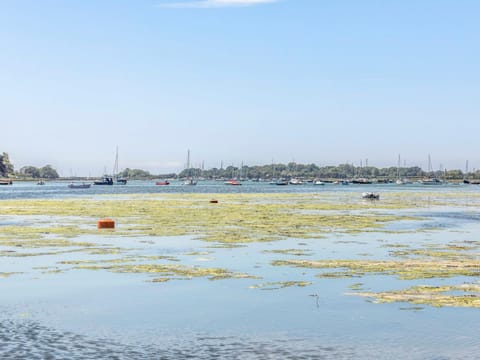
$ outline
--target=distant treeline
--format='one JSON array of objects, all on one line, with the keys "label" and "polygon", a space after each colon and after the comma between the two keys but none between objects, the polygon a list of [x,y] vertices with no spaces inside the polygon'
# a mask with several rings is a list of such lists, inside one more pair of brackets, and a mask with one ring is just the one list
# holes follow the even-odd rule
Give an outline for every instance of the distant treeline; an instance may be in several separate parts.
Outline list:
[{"label": "distant treeline", "polygon": [[35,179],[39,178],[50,179],[55,179],[59,178],[57,171],[50,165],[39,168],[32,166],[28,166],[22,167],[19,171],[15,171],[13,165],[10,161],[8,153],[4,152],[0,155],[0,177],[11,177],[13,176],[17,178],[31,178]]},{"label": "distant treeline", "polygon": [[466,177],[476,178],[480,178],[480,170],[466,175],[460,170],[452,170],[429,172],[425,172],[419,167],[397,167],[379,168],[371,166],[365,167],[357,167],[351,164],[341,164],[337,166],[328,166],[320,167],[314,164],[300,164],[291,162],[287,164],[273,164],[257,166],[248,166],[238,167],[230,166],[223,169],[214,168],[209,170],[195,169],[184,169],[178,176],[182,178],[192,176],[199,177],[203,177],[207,179],[222,178],[270,179],[295,177],[304,178],[335,179],[368,178],[381,178],[385,179],[408,178],[435,177],[460,180]]},{"label": "distant treeline", "polygon": [[32,166],[28,166],[22,167],[18,173],[15,174],[19,177],[24,177],[38,179],[36,178],[51,179],[55,179],[59,178],[59,176],[56,170],[50,165],[46,165],[46,166],[39,168]]},{"label": "distant treeline", "polygon": [[[436,177],[451,180],[460,180],[465,178],[480,179],[480,170],[466,174],[459,170],[451,170],[427,172],[418,167],[397,167],[379,168],[371,166],[355,166],[351,164],[342,164],[335,166],[328,166],[320,167],[315,164],[300,164],[291,162],[287,164],[272,164],[256,166],[246,166],[240,167],[230,166],[220,169],[216,168],[208,169],[192,168],[183,170],[179,174],[173,173],[154,175],[147,171],[140,169],[133,169],[127,168],[118,174],[121,177],[133,179],[174,178],[201,177],[206,179],[229,178],[262,179],[272,179],[297,177],[308,179],[334,179],[371,178],[384,179],[409,178]],[[24,166],[17,173],[9,159],[8,153],[3,152],[0,156],[0,177],[6,177],[13,176],[23,178],[36,178],[55,179],[60,177],[57,172],[50,164],[40,168],[32,166]]]},{"label": "distant treeline", "polygon": [[172,179],[177,177],[177,174],[173,173],[172,173],[157,175],[150,174],[150,172],[140,169],[134,169],[126,168],[125,170],[121,171],[118,175],[119,177],[131,179],[145,179],[164,178],[168,178]]}]

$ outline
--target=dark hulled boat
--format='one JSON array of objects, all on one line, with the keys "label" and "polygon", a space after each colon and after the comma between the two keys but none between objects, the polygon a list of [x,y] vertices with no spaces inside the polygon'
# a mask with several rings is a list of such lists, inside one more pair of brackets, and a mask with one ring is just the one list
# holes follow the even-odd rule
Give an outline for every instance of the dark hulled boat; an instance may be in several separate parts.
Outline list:
[{"label": "dark hulled boat", "polygon": [[104,176],[102,180],[98,180],[94,181],[94,185],[113,185],[113,179],[112,177]]}]

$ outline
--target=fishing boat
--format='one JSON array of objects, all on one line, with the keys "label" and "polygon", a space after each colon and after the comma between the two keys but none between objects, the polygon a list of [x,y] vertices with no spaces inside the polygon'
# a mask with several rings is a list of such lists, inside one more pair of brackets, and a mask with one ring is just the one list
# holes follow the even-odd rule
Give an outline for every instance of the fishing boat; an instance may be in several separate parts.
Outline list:
[{"label": "fishing boat", "polygon": [[83,189],[90,188],[91,184],[90,183],[86,183],[82,182],[84,183],[70,183],[68,186],[69,188],[74,189]]},{"label": "fishing boat", "polygon": [[167,180],[163,181],[158,181],[157,180],[156,185],[163,186],[169,185],[171,183]]},{"label": "fishing boat", "polygon": [[104,176],[102,180],[96,180],[94,181],[94,185],[113,185],[113,178],[108,176]]}]

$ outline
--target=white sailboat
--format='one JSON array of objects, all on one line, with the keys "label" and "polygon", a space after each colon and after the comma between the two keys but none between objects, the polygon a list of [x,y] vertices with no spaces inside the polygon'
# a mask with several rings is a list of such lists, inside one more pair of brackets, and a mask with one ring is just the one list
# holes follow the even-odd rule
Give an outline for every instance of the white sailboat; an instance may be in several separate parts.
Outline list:
[{"label": "white sailboat", "polygon": [[124,185],[127,183],[127,179],[120,177],[119,178],[118,171],[119,171],[118,166],[118,145],[116,148],[116,154],[114,166],[113,171],[113,177],[115,178],[115,182],[118,184],[120,184]]},{"label": "white sailboat", "polygon": [[198,184],[197,183],[197,182],[193,176],[192,177],[190,166],[190,151],[188,148],[187,153],[187,161],[186,168],[189,173],[189,175],[185,181],[184,180],[183,185],[193,186]]},{"label": "white sailboat", "polygon": [[[439,185],[444,184],[444,182],[434,176],[430,176],[432,177],[427,177],[421,180],[420,183],[424,185]],[[428,174],[430,174],[434,175],[432,167],[430,153],[428,156]]]},{"label": "white sailboat", "polygon": [[400,176],[400,172],[401,162],[400,153],[398,156],[397,173],[397,178],[396,183],[397,185],[401,185],[410,184],[411,182],[410,180],[404,177],[405,178],[401,178]]}]

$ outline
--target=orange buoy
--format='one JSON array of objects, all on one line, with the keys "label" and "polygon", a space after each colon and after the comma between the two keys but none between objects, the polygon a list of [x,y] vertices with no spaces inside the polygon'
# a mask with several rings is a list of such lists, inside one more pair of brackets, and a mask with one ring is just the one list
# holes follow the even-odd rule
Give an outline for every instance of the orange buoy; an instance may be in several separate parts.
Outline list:
[{"label": "orange buoy", "polygon": [[210,203],[218,203],[218,200],[214,199],[212,199],[211,198]]},{"label": "orange buoy", "polygon": [[111,229],[115,228],[115,224],[114,220],[110,219],[102,219],[97,221],[97,228],[100,229]]}]

